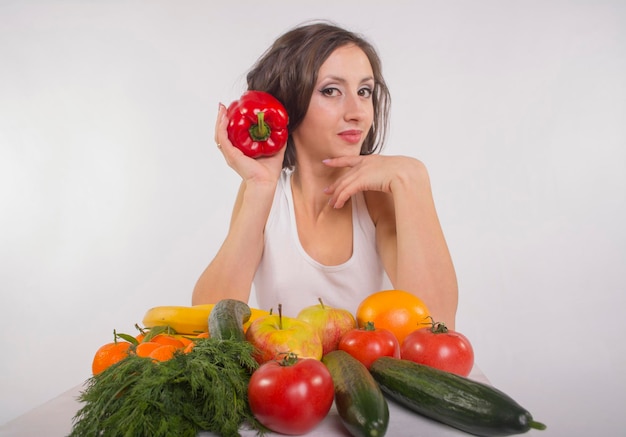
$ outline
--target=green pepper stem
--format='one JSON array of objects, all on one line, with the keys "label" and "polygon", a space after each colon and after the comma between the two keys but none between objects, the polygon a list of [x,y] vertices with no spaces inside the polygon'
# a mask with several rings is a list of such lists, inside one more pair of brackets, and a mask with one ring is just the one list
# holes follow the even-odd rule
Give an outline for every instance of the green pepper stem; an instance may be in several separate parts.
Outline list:
[{"label": "green pepper stem", "polygon": [[264,112],[260,110],[257,114],[257,124],[251,125],[249,129],[249,133],[251,137],[255,141],[264,141],[268,139],[270,135],[271,131],[270,127],[264,120]]},{"label": "green pepper stem", "polygon": [[529,425],[530,427],[530,428],[538,430],[543,430],[547,429],[547,426],[544,424],[540,422],[535,421],[531,421]]}]

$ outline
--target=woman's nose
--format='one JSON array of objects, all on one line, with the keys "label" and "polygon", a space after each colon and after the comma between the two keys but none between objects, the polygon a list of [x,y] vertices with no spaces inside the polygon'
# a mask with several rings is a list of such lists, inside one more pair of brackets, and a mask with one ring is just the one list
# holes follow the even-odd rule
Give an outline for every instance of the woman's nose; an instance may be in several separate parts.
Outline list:
[{"label": "woman's nose", "polygon": [[367,99],[362,98],[357,94],[350,94],[346,96],[345,103],[345,108],[344,118],[347,120],[358,120],[362,119],[367,112],[367,105],[371,105],[371,101]]}]

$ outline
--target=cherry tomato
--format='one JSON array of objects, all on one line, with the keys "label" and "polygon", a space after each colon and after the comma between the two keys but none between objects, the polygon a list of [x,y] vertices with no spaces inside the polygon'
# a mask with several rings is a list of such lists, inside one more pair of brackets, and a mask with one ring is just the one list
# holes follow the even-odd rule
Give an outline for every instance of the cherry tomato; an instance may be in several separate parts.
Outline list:
[{"label": "cherry tomato", "polygon": [[338,345],[338,349],[346,351],[369,369],[372,363],[378,358],[382,356],[387,356],[396,358],[400,358],[400,345],[396,337],[391,331],[384,329],[377,329],[373,322],[367,322],[364,327],[350,330],[343,335]]},{"label": "cherry tomato", "polygon": [[420,328],[412,332],[406,337],[401,346],[401,358],[409,360],[463,376],[468,376],[474,364],[474,353],[470,341],[461,333],[448,329],[443,323],[433,322],[431,327]]},{"label": "cherry tomato", "polygon": [[308,358],[299,359],[295,354],[289,354],[281,361],[276,360],[265,362],[252,374],[248,388],[248,400],[252,412],[259,422],[271,430],[279,433],[293,435],[305,434],[317,426],[327,415],[332,405],[334,398],[334,387],[331,375],[325,365],[319,360]]}]

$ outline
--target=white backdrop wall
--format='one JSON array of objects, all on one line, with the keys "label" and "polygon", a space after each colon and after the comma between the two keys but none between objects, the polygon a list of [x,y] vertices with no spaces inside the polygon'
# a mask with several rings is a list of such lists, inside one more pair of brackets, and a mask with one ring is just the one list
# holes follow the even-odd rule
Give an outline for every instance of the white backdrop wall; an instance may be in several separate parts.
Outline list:
[{"label": "white backdrop wall", "polygon": [[225,165],[212,140],[217,104],[239,98],[247,69],[276,36],[296,24],[314,18],[326,18],[365,34],[379,49],[393,97],[391,136],[385,153],[415,155],[429,166],[439,211],[460,279],[460,304],[457,326],[475,345],[477,363],[494,384],[511,395],[550,426],[543,436],[623,435],[619,420],[626,397],[625,294],[626,230],[626,2],[602,0],[558,1],[317,1],[313,2],[259,1],[38,1],[4,0],[0,3],[0,342],[0,424],[10,420],[89,378],[93,352],[112,338],[112,330],[131,332],[150,306],[188,305],[195,280],[222,243],[239,178]]}]

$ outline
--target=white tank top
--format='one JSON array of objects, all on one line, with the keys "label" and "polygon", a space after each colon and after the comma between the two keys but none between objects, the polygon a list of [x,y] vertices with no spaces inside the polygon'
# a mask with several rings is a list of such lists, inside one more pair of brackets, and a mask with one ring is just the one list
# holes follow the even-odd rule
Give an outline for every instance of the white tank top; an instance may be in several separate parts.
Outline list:
[{"label": "white tank top", "polygon": [[322,298],[325,304],[333,307],[346,309],[355,314],[359,304],[369,294],[391,287],[377,250],[375,238],[375,227],[367,209],[362,191],[352,197],[353,247],[351,259],[339,265],[327,266],[319,263],[308,255],[302,246],[298,236],[290,181],[292,172],[284,169],[278,184],[270,213],[265,228],[264,251],[253,282],[258,307],[267,310],[273,308],[275,315],[281,303],[283,315],[294,317],[305,307],[318,304],[318,298]]}]

